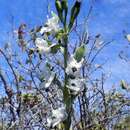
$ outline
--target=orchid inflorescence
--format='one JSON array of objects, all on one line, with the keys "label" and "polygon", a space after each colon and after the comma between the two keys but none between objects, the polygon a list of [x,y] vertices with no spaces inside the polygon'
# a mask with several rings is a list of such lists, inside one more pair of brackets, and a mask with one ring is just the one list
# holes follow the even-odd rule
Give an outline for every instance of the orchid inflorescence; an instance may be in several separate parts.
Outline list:
[{"label": "orchid inflorescence", "polygon": [[[81,75],[81,69],[83,66],[85,49],[84,44],[81,44],[74,53],[69,57],[68,53],[69,53],[67,46],[68,42],[67,39],[76,19],[80,10],[80,7],[81,1],[76,1],[73,7],[72,7],[70,20],[67,26],[68,3],[66,0],[60,1],[61,0],[56,0],[56,8],[58,13],[58,17],[54,12],[51,12],[52,16],[51,18],[47,17],[47,20],[45,24],[41,27],[40,28],[38,32],[38,37],[36,34],[36,37],[34,41],[35,42],[36,50],[42,55],[46,56],[47,64],[52,67],[55,68],[55,66],[50,63],[49,59],[52,53],[55,54],[60,51],[64,57],[64,65],[62,65],[62,67],[64,71],[65,76],[63,81],[57,78],[57,73],[55,69],[51,70],[48,66],[48,69],[45,68],[48,73],[44,74],[44,71],[43,74],[41,70],[40,74],[41,75],[40,79],[41,81],[40,85],[40,88],[46,90],[50,90],[50,88],[53,92],[53,88],[57,88],[55,87],[57,83],[57,85],[63,94],[61,94],[63,99],[62,100],[64,107],[52,108],[52,110],[51,114],[47,119],[47,127],[51,128],[52,127],[53,128],[63,121],[68,120],[69,116],[68,112],[68,108],[71,109],[67,105],[65,100],[72,100],[70,98],[68,99],[67,98],[73,96],[77,97],[76,96],[84,90],[86,81]],[[67,91],[67,95],[66,99],[65,99],[65,95],[66,91]],[[49,91],[45,91],[48,93],[49,95]],[[71,106],[73,102],[69,104]],[[62,23],[60,25],[59,21],[60,22]],[[64,90],[65,87],[67,90]],[[63,24],[63,27],[59,27],[62,26]],[[61,106],[61,105],[62,104],[58,105]]]}]

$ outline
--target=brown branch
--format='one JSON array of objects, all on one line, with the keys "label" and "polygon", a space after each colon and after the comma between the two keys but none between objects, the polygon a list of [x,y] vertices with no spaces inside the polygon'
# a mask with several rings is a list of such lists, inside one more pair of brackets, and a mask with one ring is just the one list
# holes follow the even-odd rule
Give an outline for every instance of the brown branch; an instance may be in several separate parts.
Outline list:
[{"label": "brown branch", "polygon": [[12,71],[13,74],[15,78],[16,84],[17,92],[19,92],[19,83],[17,77],[17,76],[13,67],[5,53],[1,50],[3,49],[0,49],[0,53],[3,55],[7,62],[9,66]]},{"label": "brown branch", "polygon": [[4,85],[4,88],[9,100],[10,107],[10,111],[12,115],[14,123],[16,119],[13,107],[12,108],[13,104],[12,99],[13,94],[13,90],[8,86],[7,81],[6,81],[4,76],[1,71],[0,69],[0,78],[2,81]]}]

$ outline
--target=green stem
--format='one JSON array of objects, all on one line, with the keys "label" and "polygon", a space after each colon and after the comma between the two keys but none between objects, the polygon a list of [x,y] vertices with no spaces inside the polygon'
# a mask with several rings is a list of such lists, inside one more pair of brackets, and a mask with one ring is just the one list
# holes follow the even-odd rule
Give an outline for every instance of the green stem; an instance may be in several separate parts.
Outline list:
[{"label": "green stem", "polygon": [[[66,120],[64,122],[65,130],[69,130],[70,129],[71,121],[71,112],[72,108],[71,97],[69,93],[67,86],[66,88],[68,81],[67,75],[68,74],[64,73],[65,78],[64,85],[64,89],[63,93],[64,97],[64,102],[66,106],[66,111],[68,115]],[[65,47],[64,45],[64,72],[65,72],[67,67],[68,53],[68,36],[66,26],[65,29],[64,43]]]}]

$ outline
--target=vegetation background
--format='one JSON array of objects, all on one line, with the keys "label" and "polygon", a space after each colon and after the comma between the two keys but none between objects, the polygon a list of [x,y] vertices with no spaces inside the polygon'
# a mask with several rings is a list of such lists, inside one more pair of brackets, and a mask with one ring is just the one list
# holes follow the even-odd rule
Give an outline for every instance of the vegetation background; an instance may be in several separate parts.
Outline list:
[{"label": "vegetation background", "polygon": [[[33,0],[33,4],[31,0],[24,1],[22,0],[17,1],[13,0],[10,4],[10,0],[1,0],[0,5],[1,9],[0,14],[2,18],[0,24],[0,88],[0,104],[1,114],[0,119],[1,125],[1,129],[10,129],[14,130],[29,129],[47,129],[66,130],[70,129],[75,130],[79,129],[84,130],[88,129],[91,130],[129,130],[130,116],[130,93],[129,76],[130,72],[129,61],[129,44],[130,40],[129,35],[129,22],[130,18],[129,13],[130,9],[129,0],[112,0],[108,1],[102,0],[97,0],[79,1],[71,0],[67,2],[66,0],[58,1],[59,0],[49,1]],[[76,66],[70,65],[69,70],[70,72],[72,67],[77,67],[84,57],[84,61],[80,67],[80,78],[85,80],[85,86],[82,90],[82,82],[78,79],[73,83],[77,84],[77,88],[68,87],[70,76],[67,71],[67,66],[73,62],[69,59],[73,53],[76,60],[74,62]],[[52,17],[51,11],[53,11],[58,15],[60,28],[58,32],[53,33],[48,31],[40,34],[42,27],[47,28],[47,20]],[[37,38],[41,38],[45,39],[52,50],[46,55],[48,48],[44,49],[44,46],[40,48],[36,41]],[[63,105],[65,105],[66,114],[60,113],[53,116],[54,110],[58,110]],[[56,1],[62,4],[63,14],[63,21],[60,17],[61,12],[56,5]],[[49,83],[50,88],[45,89],[45,85]],[[50,78],[54,72],[55,75],[50,82]],[[78,76],[74,72],[73,76]],[[67,15],[67,19],[65,20],[66,15]],[[53,44],[56,43],[56,45],[52,46]],[[48,120],[50,121],[48,126]]]}]

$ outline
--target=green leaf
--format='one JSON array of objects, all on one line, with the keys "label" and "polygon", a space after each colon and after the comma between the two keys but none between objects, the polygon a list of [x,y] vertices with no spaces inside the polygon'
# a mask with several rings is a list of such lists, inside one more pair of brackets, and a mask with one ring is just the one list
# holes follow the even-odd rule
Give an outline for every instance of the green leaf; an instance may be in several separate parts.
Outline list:
[{"label": "green leaf", "polygon": [[56,52],[60,49],[60,45],[58,44],[51,47],[51,53],[56,54],[54,53],[58,53]]},{"label": "green leaf", "polygon": [[77,63],[78,61],[79,63],[85,54],[85,49],[86,51],[85,46],[86,45],[81,45],[81,46],[77,48],[75,52],[74,57],[77,61]]}]

